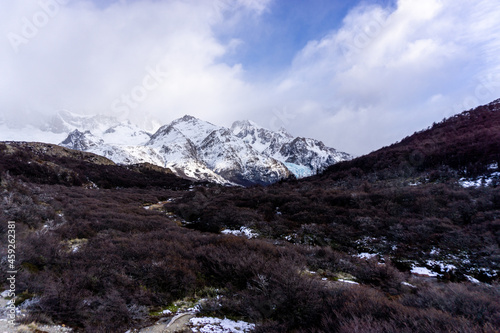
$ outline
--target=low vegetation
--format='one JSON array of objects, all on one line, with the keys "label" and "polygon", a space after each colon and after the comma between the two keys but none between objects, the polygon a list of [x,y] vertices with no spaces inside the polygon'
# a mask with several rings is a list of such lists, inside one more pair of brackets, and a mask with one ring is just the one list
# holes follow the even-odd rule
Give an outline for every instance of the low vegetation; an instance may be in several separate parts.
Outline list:
[{"label": "low vegetation", "polygon": [[[497,137],[488,126],[495,121],[481,121],[484,109],[439,124],[398,144],[353,161],[334,166],[320,175],[303,180],[289,180],[268,187],[236,188],[193,183],[177,178],[166,171],[142,167],[127,168],[110,164],[96,164],[69,156],[34,153],[27,145],[0,145],[0,237],[5,240],[8,221],[16,221],[19,274],[17,282],[18,303],[27,313],[20,321],[63,324],[86,332],[120,332],[149,325],[159,318],[182,308],[197,306],[202,315],[243,320],[256,324],[255,332],[497,332],[500,325],[500,289],[498,285],[500,254],[500,189],[494,181],[488,186],[464,188],[458,180],[462,177],[476,177],[499,161],[497,147],[488,139]],[[461,146],[448,162],[443,152],[456,144],[428,148],[422,143],[430,137],[439,142],[450,126],[467,120],[473,132],[477,123],[487,129],[483,142],[488,142],[479,156],[481,145]],[[419,265],[437,273],[437,278],[418,277],[410,271]],[[220,234],[224,230],[239,230],[243,226],[257,238]],[[2,258],[0,278],[5,282],[7,261]],[[463,135],[457,134],[452,140],[462,142]],[[6,249],[0,249],[0,255],[5,259]]]}]

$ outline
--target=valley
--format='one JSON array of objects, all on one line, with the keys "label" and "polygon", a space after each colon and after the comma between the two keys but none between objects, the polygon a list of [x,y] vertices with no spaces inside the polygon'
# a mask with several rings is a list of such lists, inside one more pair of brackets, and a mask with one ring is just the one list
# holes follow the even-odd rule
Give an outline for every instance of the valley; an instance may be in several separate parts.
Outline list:
[{"label": "valley", "polygon": [[[13,300],[20,311],[18,324],[58,325],[79,332],[130,332],[144,330],[190,312],[190,329],[197,325],[221,325],[224,319],[246,332],[496,332],[500,326],[499,264],[500,260],[500,190],[498,177],[500,156],[500,99],[488,104],[441,121],[394,144],[357,158],[334,163],[317,174],[302,178],[291,177],[245,187],[178,177],[174,168],[141,163],[119,164],[106,157],[51,144],[12,142],[0,142],[0,234],[3,240],[7,233],[6,221],[15,221],[18,253],[17,297]],[[192,144],[205,150],[204,164],[214,166],[217,160],[204,149],[224,140],[235,144],[233,135],[263,151],[271,151],[270,140],[257,141],[265,134],[250,123],[237,123],[229,136],[225,130],[206,131]],[[174,127],[181,123],[199,124],[199,120],[188,118],[160,129],[150,140],[168,148],[187,134]],[[2,282],[6,279],[6,248],[1,248]],[[289,163],[299,164],[311,159],[307,152],[296,156]],[[301,146],[303,140],[293,140],[286,152]]]}]

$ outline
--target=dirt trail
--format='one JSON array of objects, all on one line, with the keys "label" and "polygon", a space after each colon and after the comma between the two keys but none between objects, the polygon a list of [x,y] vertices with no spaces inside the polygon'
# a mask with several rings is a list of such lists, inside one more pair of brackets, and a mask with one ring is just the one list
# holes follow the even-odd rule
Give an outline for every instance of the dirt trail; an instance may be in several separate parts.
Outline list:
[{"label": "dirt trail", "polygon": [[[63,333],[72,331],[70,328],[56,325],[42,325],[38,324],[22,325],[17,324],[13,326],[9,324],[6,309],[6,307],[9,301],[0,295],[0,333],[21,333],[34,332],[57,333]],[[149,327],[144,328],[138,331],[138,333],[172,333],[191,332],[188,326],[190,319],[194,317],[194,314],[190,312],[186,312],[175,315],[170,321],[166,318],[157,322],[157,324]]]},{"label": "dirt trail", "polygon": [[195,316],[191,313],[182,313],[175,316],[169,321],[164,321],[166,322],[159,321],[156,325],[144,328],[139,331],[139,333],[174,333],[187,332],[191,332],[187,325],[191,319]]},{"label": "dirt trail", "polygon": [[168,203],[174,202],[172,201],[176,199],[169,199],[165,201],[161,201],[155,204],[147,205],[148,206],[143,206],[144,209],[149,210],[162,210],[164,205]]}]

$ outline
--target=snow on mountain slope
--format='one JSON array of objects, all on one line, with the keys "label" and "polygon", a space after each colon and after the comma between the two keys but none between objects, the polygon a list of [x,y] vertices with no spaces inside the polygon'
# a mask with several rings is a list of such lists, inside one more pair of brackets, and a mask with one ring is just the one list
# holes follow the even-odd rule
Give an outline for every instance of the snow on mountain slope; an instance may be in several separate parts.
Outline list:
[{"label": "snow on mountain slope", "polygon": [[[123,145],[105,142],[105,140],[94,135],[89,131],[81,132],[78,130],[73,130],[68,136],[60,145],[68,148],[90,152],[109,158],[115,163],[124,164],[150,163],[153,164],[163,166],[164,163],[162,157],[153,149],[139,145],[127,145],[127,141],[130,141],[137,137],[132,137],[132,139],[125,139]],[[120,135],[123,136],[123,131]]]},{"label": "snow on mountain slope", "polygon": [[287,178],[291,175],[289,171],[281,162],[262,154],[240,139],[232,134],[231,130],[223,128],[214,131],[202,141],[199,147],[199,157],[213,170],[218,174],[233,182],[245,185],[256,184],[267,184],[275,182],[281,179]]},{"label": "snow on mountain slope", "polygon": [[[234,185],[229,181],[220,176],[208,167],[203,161],[199,160],[198,155],[197,148],[191,139],[187,138],[180,130],[175,127],[176,125],[181,129],[185,129],[186,127],[178,121],[162,127],[154,134],[146,145],[156,151],[162,158],[164,162],[163,166],[172,170],[175,174],[197,180],[205,180],[222,184]],[[193,122],[190,118],[186,120]],[[191,134],[194,132],[186,131]],[[200,131],[200,126],[197,127]]]},{"label": "snow on mountain slope", "polygon": [[161,154],[165,161],[165,165],[178,174],[213,181],[245,185],[256,184],[268,184],[290,176],[288,169],[281,163],[268,156],[262,154],[240,139],[232,134],[231,130],[211,124],[191,116],[184,116],[160,128],[146,145],[154,148]]},{"label": "snow on mountain slope", "polygon": [[231,129],[235,136],[236,136],[252,146],[256,150],[269,156],[275,155],[284,144],[292,141],[295,138],[282,127],[277,133],[264,128],[251,121],[245,120],[247,121],[237,121],[233,123]]},{"label": "snow on mountain slope", "polygon": [[90,152],[106,157],[111,160],[118,164],[128,164],[149,163],[160,166],[164,167],[164,162],[162,156],[155,150],[148,147],[136,145],[134,146],[124,146],[110,145],[106,144],[94,149],[87,150]]},{"label": "snow on mountain slope", "polygon": [[[107,153],[108,158],[117,161],[114,163],[123,164],[129,164],[148,163],[164,167],[164,161],[162,156],[156,151],[148,147],[142,146],[122,146],[120,151],[120,149],[111,150],[112,153]],[[120,159],[121,156],[124,159]],[[114,156],[111,155],[114,154]]]},{"label": "snow on mountain slope", "polygon": [[143,145],[149,141],[152,135],[129,122],[127,123],[121,123],[105,130],[102,136],[103,140],[108,144],[121,145]]},{"label": "snow on mountain slope", "polygon": [[168,160],[189,159],[197,159],[197,153],[195,144],[180,131],[170,124],[162,127],[154,134],[152,135],[150,140],[145,144],[161,151],[164,155],[169,157]]},{"label": "snow on mountain slope", "polygon": [[[97,132],[103,134],[97,135],[88,130],[84,132],[77,130],[70,132],[67,138],[59,144],[69,148],[91,152],[104,156],[119,164],[126,164],[149,163],[170,169],[179,176],[197,180],[205,180],[222,184],[236,185],[218,175],[197,158],[196,148],[192,142],[171,125],[163,126],[153,136],[148,133],[129,123],[119,123],[105,130],[95,127]],[[199,131],[190,133],[200,133]]]},{"label": "snow on mountain slope", "polygon": [[89,131],[81,132],[77,129],[73,130],[65,140],[61,142],[61,146],[77,150],[88,151],[92,149],[95,149],[100,146],[104,145],[104,140],[99,138],[94,135]]},{"label": "snow on mountain slope", "polygon": [[339,152],[332,148],[326,147],[321,141],[303,138],[298,137],[282,146],[278,153],[273,156],[279,160],[281,160],[287,163],[291,163],[308,167],[311,171],[314,174],[333,164],[353,158],[348,153]]},{"label": "snow on mountain slope", "polygon": [[338,162],[353,158],[348,153],[339,152],[332,148],[326,147],[321,141],[297,137],[296,139],[284,129],[282,128],[277,132],[270,131],[250,121],[238,121],[233,124],[231,128],[234,134],[249,144],[255,149],[265,155],[280,161],[298,178],[300,178],[313,175],[331,165]]},{"label": "snow on mountain slope", "polygon": [[211,133],[216,130],[220,129],[220,127],[194,117],[187,115],[183,117],[175,120],[171,122],[170,126],[174,127],[179,131],[186,137],[190,139],[196,146],[200,145],[203,140]]}]

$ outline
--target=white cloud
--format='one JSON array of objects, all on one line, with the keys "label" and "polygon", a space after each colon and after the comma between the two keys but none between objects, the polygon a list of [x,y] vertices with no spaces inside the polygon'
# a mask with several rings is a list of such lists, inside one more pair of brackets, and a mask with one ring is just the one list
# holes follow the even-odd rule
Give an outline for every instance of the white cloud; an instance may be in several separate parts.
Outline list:
[{"label": "white cloud", "polygon": [[[34,15],[45,15],[47,10],[33,2],[19,2],[8,4],[0,13],[0,35],[16,34],[24,38],[23,43],[11,43],[6,37],[0,51],[0,83],[9,93],[4,95],[2,108],[10,118],[24,110],[48,112],[63,108],[85,113],[119,113],[132,118],[142,118],[146,112],[166,122],[187,113],[211,120],[231,112],[234,105],[247,91],[246,85],[240,78],[242,70],[240,65],[230,66],[216,61],[229,50],[234,49],[236,42],[232,41],[227,45],[222,44],[213,33],[212,27],[217,24],[224,24],[224,19],[241,11],[262,12],[266,1],[241,1],[218,6],[218,2],[198,1],[178,1],[158,2],[148,1],[115,3],[106,8],[98,8],[90,1],[81,1],[62,4],[52,0],[43,0],[53,4],[54,14],[42,25],[33,21]],[[37,31],[31,35],[24,36],[24,21],[34,25]],[[160,72],[159,79],[155,80],[150,77],[152,72]],[[123,104],[127,98],[133,100]]]},{"label": "white cloud", "polygon": [[[400,0],[395,8],[384,8],[377,6],[360,6],[350,12],[340,29],[332,32],[320,40],[312,41],[296,56],[290,72],[279,82],[277,91],[296,117],[289,125],[291,129],[304,135],[321,137],[330,145],[360,154],[394,142],[409,134],[454,113],[500,97],[500,59],[497,54],[500,49],[500,8],[497,1],[484,0],[476,1],[427,0],[423,1]],[[312,99],[316,106],[305,111],[304,102]]]},{"label": "white cloud", "polygon": [[[36,1],[3,1],[0,8],[0,59],[1,118],[36,119],[37,112],[47,113],[64,108],[77,112],[121,114],[134,120],[155,117],[164,123],[187,113],[223,125],[228,125],[234,120],[248,118],[273,128],[283,125],[294,134],[319,138],[329,145],[357,154],[364,153],[395,141],[444,117],[500,97],[500,7],[497,0],[401,0],[393,7],[386,8],[375,5],[359,5],[348,14],[339,29],[310,42],[298,52],[287,70],[264,82],[246,74],[244,64],[229,65],[222,60],[229,53],[236,54],[245,41],[233,37],[222,43],[216,31],[225,31],[225,39],[233,29],[270,11],[271,0],[222,0],[120,1],[103,8],[95,6],[91,1],[41,0],[46,4],[58,2],[47,10]],[[12,41],[13,33],[24,38],[22,43]]]}]

